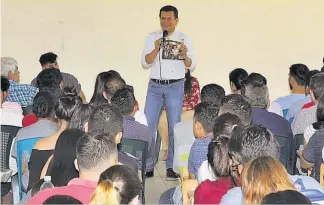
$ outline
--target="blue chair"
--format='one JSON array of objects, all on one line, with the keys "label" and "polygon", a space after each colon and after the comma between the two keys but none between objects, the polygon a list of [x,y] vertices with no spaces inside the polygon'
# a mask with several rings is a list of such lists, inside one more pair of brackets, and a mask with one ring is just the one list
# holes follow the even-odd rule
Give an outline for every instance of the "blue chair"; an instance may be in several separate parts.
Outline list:
[{"label": "blue chair", "polygon": [[26,191],[27,185],[25,189],[23,186],[22,181],[23,174],[24,175],[27,177],[29,177],[29,172],[27,171],[23,173],[23,167],[27,167],[28,169],[28,164],[32,150],[37,141],[44,137],[35,137],[37,138],[32,138],[21,140],[17,142],[17,160],[18,174],[19,194],[20,200],[21,200],[25,197],[27,190]]}]

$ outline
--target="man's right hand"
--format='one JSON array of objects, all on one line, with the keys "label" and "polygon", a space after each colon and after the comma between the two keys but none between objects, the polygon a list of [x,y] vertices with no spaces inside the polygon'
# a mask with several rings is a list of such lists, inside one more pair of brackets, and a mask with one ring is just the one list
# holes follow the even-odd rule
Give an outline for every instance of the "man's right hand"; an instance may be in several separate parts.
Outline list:
[{"label": "man's right hand", "polygon": [[163,38],[160,38],[156,40],[154,44],[155,44],[155,50],[157,50],[157,52],[160,48],[161,43],[162,39]]}]

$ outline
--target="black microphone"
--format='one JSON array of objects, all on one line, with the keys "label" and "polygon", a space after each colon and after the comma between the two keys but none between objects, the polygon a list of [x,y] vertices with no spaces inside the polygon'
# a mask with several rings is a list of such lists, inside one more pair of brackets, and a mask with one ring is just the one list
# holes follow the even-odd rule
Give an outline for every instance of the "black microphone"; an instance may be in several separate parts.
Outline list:
[{"label": "black microphone", "polygon": [[163,44],[165,41],[165,39],[168,35],[168,31],[166,30],[164,30],[163,33]]}]

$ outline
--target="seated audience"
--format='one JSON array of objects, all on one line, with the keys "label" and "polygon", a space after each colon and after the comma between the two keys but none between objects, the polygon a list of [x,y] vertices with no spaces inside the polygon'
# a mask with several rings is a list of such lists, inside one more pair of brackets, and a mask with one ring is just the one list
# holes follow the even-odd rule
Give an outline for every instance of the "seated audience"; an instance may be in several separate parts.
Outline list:
[{"label": "seated audience", "polygon": [[213,180],[208,179],[202,182],[196,189],[194,195],[194,204],[219,204],[221,200],[223,195],[229,190],[235,186],[235,185],[231,177],[230,170],[230,164],[228,152],[228,140],[227,136],[222,136],[220,135],[213,139],[210,143],[208,147],[208,155],[207,153],[208,162],[212,170],[212,172],[215,176]]},{"label": "seated audience", "polygon": [[[35,97],[33,103],[33,113],[35,113],[37,117],[37,121],[36,123],[24,128],[21,128],[18,132],[16,136],[16,145],[19,141],[23,140],[41,137],[47,137],[52,135],[57,132],[58,128],[55,117],[54,109],[56,98],[49,93],[44,91],[40,91]],[[25,190],[27,189],[29,176],[28,167],[29,155],[27,160],[22,164],[23,176],[22,180],[22,184]],[[17,153],[16,146],[17,145],[13,146],[12,156],[17,159]],[[39,175],[36,179],[38,179]]]},{"label": "seated audience", "polygon": [[[146,126],[140,123],[135,121],[134,115],[136,111],[136,102],[135,97],[131,90],[127,88],[124,88],[117,90],[111,99],[111,104],[117,107],[123,116],[123,139],[133,139],[140,140],[148,142],[148,156],[147,160],[146,165],[147,176],[153,176],[155,163],[155,159],[158,154],[159,150],[156,153],[155,146],[155,142],[154,133]],[[141,161],[138,165],[139,170],[141,167]]]},{"label": "seated audience", "polygon": [[297,191],[293,190],[286,190],[284,191],[280,191],[275,193],[271,193],[262,198],[261,204],[312,204],[310,200],[302,194]]},{"label": "seated audience", "polygon": [[44,201],[43,205],[44,204],[82,204],[81,202],[73,197],[66,195],[56,195],[54,196],[53,196]]},{"label": "seated audience", "polygon": [[[235,115],[228,113],[227,113],[220,115],[215,121],[213,130],[213,134],[214,138],[221,136],[226,138],[230,138],[232,132],[235,127],[241,125],[239,118]],[[213,150],[210,154],[210,150],[210,148],[207,156],[208,160],[205,160],[200,167],[198,171],[198,183],[200,183],[208,179],[212,181],[216,179],[215,175],[211,169],[212,165],[213,166],[211,161],[210,160],[214,158],[212,154],[214,154]],[[208,147],[211,148],[211,142]],[[210,158],[208,157],[209,153],[211,157]]]},{"label": "seated audience", "polygon": [[1,76],[3,76],[9,79],[10,87],[8,96],[5,101],[12,102],[16,102],[23,108],[33,104],[33,99],[37,93],[37,89],[34,87],[30,85],[24,84],[19,84],[20,78],[20,73],[18,69],[18,62],[14,59],[10,57],[1,57]]},{"label": "seated audience", "polygon": [[243,88],[243,84],[246,79],[248,78],[248,74],[246,70],[242,68],[237,68],[230,72],[229,77],[230,87],[233,94],[241,94],[241,89]]},{"label": "seated audience", "polygon": [[[246,81],[260,84],[260,85],[262,84],[266,86],[267,86],[267,79],[262,75],[258,73],[250,73],[248,77],[244,83],[245,85]],[[272,101],[268,107],[267,110],[272,113],[274,113],[280,116],[283,116],[283,113],[280,105],[276,102]]]},{"label": "seated audience", "polygon": [[[183,105],[183,109],[181,117],[181,121],[188,120],[192,119],[193,115],[193,110],[195,106],[199,103],[200,97],[200,88],[198,80],[195,77],[191,76],[191,73],[189,69],[186,69],[185,79],[184,86],[184,94]],[[165,160],[167,159],[168,147],[168,138],[169,134],[168,129],[168,123],[167,119],[166,110],[164,109],[163,108],[160,118],[158,126],[158,130],[160,135],[161,135],[162,141],[163,158]]]},{"label": "seated audience", "polygon": [[[310,90],[309,88],[310,78],[314,75],[321,72],[318,70],[310,70],[306,76],[305,85],[305,90],[306,98],[304,98],[293,103],[292,104],[289,108],[289,110],[287,114],[286,119],[290,121],[291,123],[291,125],[293,121],[296,116],[296,115],[305,105],[306,104],[312,103],[314,105],[312,101],[311,100]],[[310,107],[312,106],[307,106]]]},{"label": "seated audience", "polygon": [[221,115],[225,113],[230,113],[235,115],[238,116],[242,125],[247,125],[251,124],[252,118],[252,108],[247,98],[246,98],[241,95],[235,94],[232,94],[225,96],[222,100],[218,115]]},{"label": "seated audience", "polygon": [[28,191],[33,185],[40,177],[42,169],[50,156],[52,155],[57,141],[62,132],[68,128],[73,113],[75,109],[80,102],[77,100],[76,95],[62,95],[58,100],[55,105],[55,115],[58,120],[59,128],[56,133],[52,134],[51,136],[47,136],[37,141],[32,150],[30,158],[28,165],[29,171],[30,173],[29,178]]},{"label": "seated audience", "polygon": [[[293,142],[293,137],[291,127],[289,121],[284,118],[276,114],[269,112],[267,109],[270,103],[269,100],[269,91],[267,86],[263,84],[260,84],[256,82],[250,82],[248,79],[245,84],[244,91],[244,95],[249,99],[252,106],[252,124],[262,125],[271,131],[275,135],[282,136],[288,139],[289,141],[288,145],[291,145]],[[282,163],[284,160],[284,153],[281,153],[282,157],[281,158]],[[286,148],[289,149],[289,146]]]},{"label": "seated audience", "polygon": [[284,166],[277,160],[269,156],[262,156],[257,158],[252,161],[248,162],[244,167],[241,178],[242,184],[242,189],[244,200],[244,204],[260,204],[262,200],[266,195],[280,191],[291,190],[296,190],[296,189],[290,180],[287,172]]},{"label": "seated audience", "polygon": [[317,101],[319,98],[324,92],[324,73],[320,73],[316,74],[310,78],[310,85],[309,85],[311,97],[312,100],[315,104],[316,105],[309,108],[303,109],[297,114],[295,119],[292,125],[292,130],[294,135],[298,134],[302,134],[308,126],[317,121],[316,116],[317,105]]},{"label": "seated audience", "polygon": [[306,98],[305,87],[306,81],[306,77],[309,71],[308,67],[306,65],[302,64],[294,64],[288,69],[290,69],[289,74],[289,84],[291,92],[292,93],[288,95],[277,99],[276,102],[279,103],[283,111],[284,117],[286,117],[290,106],[295,102],[302,99]]},{"label": "seated audience", "polygon": [[141,193],[141,184],[137,174],[127,167],[122,165],[116,165],[109,168],[103,172],[100,176],[97,187],[91,198],[90,204],[140,204],[139,197]]},{"label": "seated audience", "polygon": [[87,121],[88,123],[91,113],[92,115],[93,110],[93,106],[89,104],[79,104],[75,109],[74,111],[70,122],[69,125],[70,128],[75,128],[84,131],[85,125]]},{"label": "seated audience", "polygon": [[194,117],[193,130],[195,138],[196,138],[190,150],[188,165],[189,177],[192,179],[198,178],[198,170],[203,162],[203,161],[207,160],[208,145],[213,137],[213,130],[214,122],[218,115],[219,106],[217,104],[210,102],[202,102],[195,107],[194,112]]},{"label": "seated audience", "polygon": [[78,141],[84,134],[81,130],[77,129],[68,129],[63,131],[59,137],[57,141],[54,149],[54,153],[47,161],[45,165],[42,170],[40,178],[47,176],[51,176],[51,182],[55,187],[62,186],[66,186],[71,179],[78,177],[79,173],[74,166],[74,162],[76,158],[76,145]]},{"label": "seated audience", "polygon": [[[237,183],[241,183],[240,178],[243,169],[248,162],[262,156],[269,156],[275,159],[279,159],[279,146],[277,141],[271,132],[261,125],[250,125],[243,127],[237,127],[235,128],[229,141],[229,154],[231,158],[232,164],[232,175],[236,179]],[[292,175],[288,175],[288,176],[295,186],[298,191],[302,193],[307,190],[311,189],[315,189],[323,193],[324,192],[320,184],[310,177],[306,176]],[[241,187],[235,187],[227,192],[223,197],[220,204],[243,204],[244,200],[242,191]]]},{"label": "seated audience", "polygon": [[88,204],[94,191],[95,191],[96,185],[102,172],[108,168],[116,164],[118,160],[117,155],[117,149],[115,141],[109,140],[113,137],[112,134],[100,134],[88,133],[83,136],[77,143],[76,150],[76,159],[75,164],[76,168],[79,172],[79,178],[75,178],[70,181],[67,186],[57,187],[52,188],[41,191],[27,202],[27,204],[41,204],[49,198],[55,195],[65,195],[73,197],[82,202],[82,204]]},{"label": "seated audience", "polygon": [[8,79],[6,77],[2,76],[1,77],[1,93],[0,97],[1,109],[0,107],[1,113],[1,125],[8,125],[20,127],[22,126],[22,119],[23,117],[22,113],[20,113],[9,107],[7,107],[3,106],[3,105],[9,94],[10,83]]},{"label": "seated audience", "polygon": [[[120,142],[122,137],[123,125],[123,119],[119,109],[111,105],[107,104],[103,104],[95,108],[92,113],[88,121],[85,126],[85,132],[93,133],[94,132],[105,133],[112,137],[111,140],[115,141],[116,147]],[[118,152],[118,156],[119,162],[125,165],[130,167],[134,172],[138,172],[137,161],[134,157],[122,152]]]},{"label": "seated audience", "polygon": [[[86,99],[84,94],[82,90],[81,91],[81,86],[78,80],[72,75],[67,73],[61,72],[62,76],[62,88],[69,87],[73,88],[81,98],[83,102],[86,102]],[[40,57],[39,61],[41,65],[42,69],[41,67],[42,70],[50,68],[55,68],[59,70],[59,66],[57,60],[57,55],[51,52],[47,52],[49,53],[42,54]],[[38,87],[40,86],[38,82],[37,78],[36,78],[32,80],[31,85]]]}]

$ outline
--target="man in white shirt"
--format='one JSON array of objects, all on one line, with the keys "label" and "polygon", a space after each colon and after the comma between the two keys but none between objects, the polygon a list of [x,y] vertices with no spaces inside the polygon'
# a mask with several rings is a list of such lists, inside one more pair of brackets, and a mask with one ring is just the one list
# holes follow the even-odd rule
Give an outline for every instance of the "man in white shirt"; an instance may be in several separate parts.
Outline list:
[{"label": "man in white shirt", "polygon": [[[185,69],[189,69],[191,71],[196,67],[196,61],[193,52],[192,43],[186,35],[176,29],[179,20],[178,17],[178,10],[174,7],[169,5],[161,8],[159,13],[161,30],[152,33],[147,37],[141,61],[144,68],[151,68],[145,107],[145,114],[147,118],[148,125],[155,134],[157,126],[163,104],[165,106],[169,125],[169,138],[168,157],[166,161],[167,176],[167,180],[177,180],[177,174],[172,170],[173,162],[174,147],[173,140],[173,132],[175,124],[179,122],[181,117],[184,92],[184,85]],[[163,34],[167,32],[166,40],[167,39],[180,42],[183,42],[179,50],[179,55],[183,57],[184,60],[180,60],[162,59],[162,54],[163,48],[160,50],[160,44],[162,48],[164,42]]]}]

